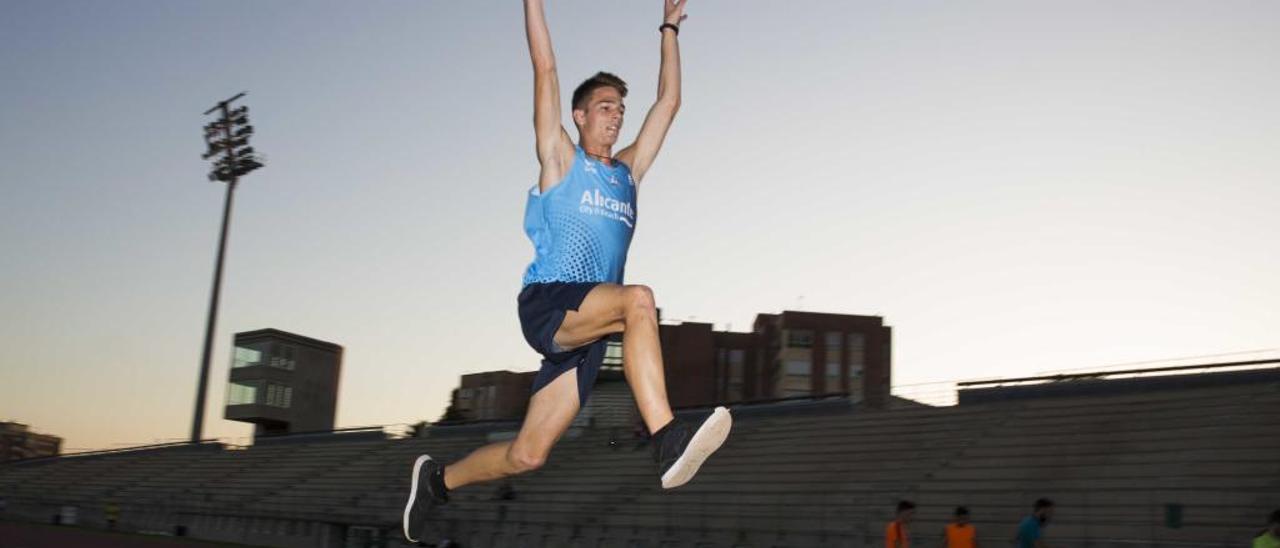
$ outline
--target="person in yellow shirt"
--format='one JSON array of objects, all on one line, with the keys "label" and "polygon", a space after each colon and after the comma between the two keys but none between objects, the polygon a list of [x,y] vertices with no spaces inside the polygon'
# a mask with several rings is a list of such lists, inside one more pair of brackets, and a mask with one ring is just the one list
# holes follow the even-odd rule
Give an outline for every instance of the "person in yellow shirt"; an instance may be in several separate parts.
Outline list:
[{"label": "person in yellow shirt", "polygon": [[1280,508],[1271,513],[1268,526],[1262,533],[1253,540],[1252,548],[1280,548]]},{"label": "person in yellow shirt", "polygon": [[107,502],[104,508],[104,516],[107,522],[108,528],[110,530],[114,530],[117,528],[120,512],[119,506],[114,502]]},{"label": "person in yellow shirt", "polygon": [[915,512],[915,504],[910,501],[903,500],[898,503],[896,515],[895,519],[887,524],[885,535],[886,542],[885,544],[886,548],[910,548],[910,533],[909,526]]},{"label": "person in yellow shirt", "polygon": [[963,506],[955,508],[953,521],[945,526],[943,538],[945,548],[979,548],[975,527],[970,523],[969,510]]}]

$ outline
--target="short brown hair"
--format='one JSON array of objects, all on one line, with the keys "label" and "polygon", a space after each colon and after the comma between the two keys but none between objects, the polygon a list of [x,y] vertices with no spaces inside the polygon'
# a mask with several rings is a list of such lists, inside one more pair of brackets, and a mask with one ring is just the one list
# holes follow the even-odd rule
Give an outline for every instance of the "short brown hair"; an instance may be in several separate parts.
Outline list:
[{"label": "short brown hair", "polygon": [[577,87],[572,96],[572,108],[575,110],[585,110],[587,107],[587,103],[593,91],[602,87],[611,87],[617,90],[621,96],[625,98],[627,94],[627,84],[620,78],[612,73],[601,71],[586,80]]}]

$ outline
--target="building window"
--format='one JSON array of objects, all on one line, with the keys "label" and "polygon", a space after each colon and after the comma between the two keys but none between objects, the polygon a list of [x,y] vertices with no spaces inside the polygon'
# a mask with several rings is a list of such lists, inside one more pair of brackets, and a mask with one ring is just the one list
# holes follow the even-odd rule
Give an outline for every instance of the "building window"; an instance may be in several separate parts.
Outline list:
[{"label": "building window", "polygon": [[727,400],[727,387],[728,381],[727,358],[727,349],[723,348],[717,348],[715,352],[715,373],[717,381],[717,400]]},{"label": "building window", "polygon": [[272,383],[267,385],[265,403],[269,406],[281,408],[289,408],[291,404],[292,387]]},{"label": "building window", "polygon": [[812,351],[808,348],[788,348],[782,352],[782,371],[783,375],[780,390],[782,397],[808,395],[812,393],[812,378],[813,370]]},{"label": "building window", "polygon": [[266,343],[252,343],[248,344],[234,346],[234,356],[232,368],[236,368],[261,365],[263,356],[263,347]]},{"label": "building window", "polygon": [[260,342],[237,345],[234,347],[232,368],[266,365],[287,370],[294,370],[296,366],[296,348],[291,345],[280,343]]},{"label": "building window", "polygon": [[851,372],[861,372],[865,364],[865,358],[866,346],[865,335],[861,333],[850,333],[848,336],[850,360],[849,358]]},{"label": "building window", "polygon": [[272,345],[272,350],[269,365],[278,368],[288,370],[294,370],[296,366],[295,354],[296,350],[294,346],[281,343],[276,343]]},{"label": "building window", "polygon": [[791,377],[803,377],[808,378],[811,372],[811,363],[807,360],[788,360],[785,365],[786,369],[786,376]]},{"label": "building window", "polygon": [[860,401],[863,393],[862,386],[862,378],[866,356],[866,344],[865,335],[861,333],[849,333],[848,337],[849,349],[849,367],[848,384],[846,390],[854,401]]},{"label": "building window", "polygon": [[229,384],[227,395],[227,405],[237,405],[254,404],[258,403],[258,393],[261,386],[261,381],[242,381],[238,382],[233,382]]},{"label": "building window", "polygon": [[825,386],[827,392],[839,392],[841,384],[841,374],[843,363],[843,349],[844,333],[838,332],[827,332],[824,334],[826,379]]},{"label": "building window", "polygon": [[497,395],[497,385],[491,385],[486,387],[480,387],[475,390],[476,396],[475,411],[476,409],[476,418],[484,420],[495,418],[497,415],[497,408],[498,404]]},{"label": "building window", "polygon": [[808,360],[792,359],[783,362],[785,374],[782,379],[782,397],[801,396],[807,396],[812,393],[813,383],[809,376],[813,374],[813,362]]},{"label": "building window", "polygon": [[786,330],[786,346],[793,348],[809,348],[813,346],[813,331],[809,330]]},{"label": "building window", "polygon": [[463,418],[470,419],[474,419],[473,410],[474,412],[473,399],[473,389],[469,388],[462,388],[457,391],[456,406],[457,410]]},{"label": "building window", "polygon": [[623,357],[622,342],[608,341],[606,345],[606,351],[602,362],[602,366],[607,367],[622,367],[623,363]]},{"label": "building window", "polygon": [[727,351],[728,361],[727,367],[728,369],[728,401],[739,401],[743,399],[744,393],[744,373],[745,351],[741,349],[735,349]]}]

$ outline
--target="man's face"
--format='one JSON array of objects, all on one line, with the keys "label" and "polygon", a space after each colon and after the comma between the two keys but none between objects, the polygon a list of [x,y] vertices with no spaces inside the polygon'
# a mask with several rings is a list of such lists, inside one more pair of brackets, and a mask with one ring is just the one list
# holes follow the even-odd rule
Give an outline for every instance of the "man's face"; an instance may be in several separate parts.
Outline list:
[{"label": "man's face", "polygon": [[623,122],[625,111],[623,99],[617,89],[605,86],[594,89],[587,101],[585,110],[574,110],[573,115],[583,141],[587,143],[611,146],[616,144]]},{"label": "man's face", "polygon": [[909,523],[913,520],[915,513],[915,509],[909,509],[898,512],[898,520],[903,523]]},{"label": "man's face", "polygon": [[1052,506],[1043,508],[1037,511],[1037,516],[1040,518],[1041,522],[1045,522],[1049,521],[1052,516],[1054,508]]},{"label": "man's face", "polygon": [[956,522],[960,524],[968,524],[970,520],[969,515],[956,515]]}]

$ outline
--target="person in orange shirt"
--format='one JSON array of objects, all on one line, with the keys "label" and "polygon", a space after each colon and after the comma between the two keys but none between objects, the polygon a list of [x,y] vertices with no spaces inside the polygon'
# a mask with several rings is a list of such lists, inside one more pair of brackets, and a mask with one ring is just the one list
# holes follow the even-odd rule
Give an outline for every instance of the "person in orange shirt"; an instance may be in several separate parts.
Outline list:
[{"label": "person in orange shirt", "polygon": [[970,522],[968,509],[963,506],[955,508],[954,520],[945,526],[944,535],[944,548],[979,548],[975,527]]},{"label": "person in orange shirt", "polygon": [[910,536],[909,525],[915,513],[915,504],[910,501],[903,500],[898,503],[896,515],[895,519],[887,524],[885,534],[886,544],[886,548],[909,548],[910,544]]}]

